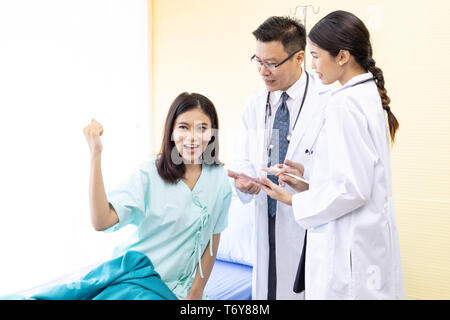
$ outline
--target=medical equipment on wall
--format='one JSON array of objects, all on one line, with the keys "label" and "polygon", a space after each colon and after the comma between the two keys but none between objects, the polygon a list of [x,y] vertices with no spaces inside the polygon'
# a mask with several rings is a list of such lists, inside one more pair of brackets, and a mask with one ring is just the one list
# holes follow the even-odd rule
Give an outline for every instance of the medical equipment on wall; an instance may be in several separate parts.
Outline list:
[{"label": "medical equipment on wall", "polygon": [[[306,31],[307,29],[307,12],[309,7],[311,8],[313,13],[317,15],[320,11],[320,7],[319,5],[316,9],[313,5],[298,5],[300,6],[296,6],[294,9],[290,9],[290,15],[294,17],[296,17],[298,9],[301,8],[302,12],[302,18],[300,18],[300,20],[304,26]],[[303,62],[303,66],[306,71],[306,54]]]}]

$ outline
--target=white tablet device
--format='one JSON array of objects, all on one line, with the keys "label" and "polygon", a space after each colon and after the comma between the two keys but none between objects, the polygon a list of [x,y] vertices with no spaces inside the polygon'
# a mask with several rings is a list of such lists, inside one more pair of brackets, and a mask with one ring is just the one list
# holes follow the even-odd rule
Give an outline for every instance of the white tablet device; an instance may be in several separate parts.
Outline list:
[{"label": "white tablet device", "polygon": [[[267,168],[263,168],[262,170],[272,174],[274,174],[278,173],[281,169],[275,166],[274,166]],[[307,184],[310,182],[303,178],[290,173],[283,173],[286,175],[296,179],[303,182]]]}]

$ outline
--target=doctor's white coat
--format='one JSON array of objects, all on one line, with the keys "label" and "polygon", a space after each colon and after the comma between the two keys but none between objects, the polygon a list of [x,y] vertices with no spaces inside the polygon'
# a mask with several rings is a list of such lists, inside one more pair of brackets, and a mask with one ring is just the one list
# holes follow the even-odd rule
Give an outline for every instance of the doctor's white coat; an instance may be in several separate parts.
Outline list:
[{"label": "doctor's white coat", "polygon": [[[233,170],[255,177],[260,177],[265,174],[260,169],[267,166],[265,142],[265,109],[267,94],[267,89],[260,89],[248,102],[242,116],[241,129],[236,139],[233,166]],[[292,291],[303,245],[305,229],[295,222],[292,207],[277,201],[276,231],[276,253],[277,287],[276,295],[277,299],[304,299],[304,293],[297,294]],[[323,111],[330,88],[322,85],[315,77],[309,74],[309,83],[307,96],[289,145],[286,158],[303,164],[307,167],[313,164],[314,154],[308,154],[304,151],[309,149],[317,138],[322,123]],[[244,204],[255,198],[255,224],[254,253],[252,295],[252,299],[267,299],[269,254],[267,194],[262,190],[255,196],[243,193],[236,189],[238,196]],[[302,83],[301,95],[298,100],[303,96],[306,75],[304,71],[299,81]],[[296,111],[291,116],[291,123],[295,121]],[[304,172],[307,180],[309,172]],[[290,188],[286,188],[292,192]]]},{"label": "doctor's white coat", "polygon": [[383,111],[376,85],[373,81],[353,86],[358,82],[371,78],[373,74],[368,73],[354,77],[341,88],[333,92],[325,109],[323,128],[313,148],[315,157],[314,167],[306,163],[306,168],[310,173],[310,187],[307,191],[293,195],[293,208],[296,222],[308,230],[307,240],[305,276],[306,280],[305,299],[404,299],[404,293],[398,237],[393,207],[391,175],[389,135],[385,111]]}]

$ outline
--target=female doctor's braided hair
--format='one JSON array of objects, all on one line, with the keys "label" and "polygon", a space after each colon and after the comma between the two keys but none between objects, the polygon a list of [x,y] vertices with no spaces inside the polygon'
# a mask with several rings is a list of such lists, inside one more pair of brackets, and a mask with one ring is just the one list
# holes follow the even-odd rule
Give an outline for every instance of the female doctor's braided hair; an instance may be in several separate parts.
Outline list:
[{"label": "female doctor's braided hair", "polygon": [[348,50],[355,59],[366,71],[371,72],[374,77],[382,103],[382,107],[386,111],[388,118],[388,123],[392,143],[395,138],[395,134],[399,127],[398,121],[390,109],[390,99],[387,93],[383,72],[376,64],[372,56],[372,47],[370,41],[370,33],[362,21],[357,17],[351,13],[344,11],[334,11],[323,18],[312,28],[308,36],[310,40],[323,49],[327,51],[335,58],[341,50]]},{"label": "female doctor's braided hair", "polygon": [[389,105],[391,100],[387,94],[387,91],[384,85],[385,85],[384,77],[383,72],[380,68],[376,66],[375,60],[370,56],[368,56],[365,61],[361,62],[358,61],[363,67],[365,69],[372,73],[375,79],[376,84],[381,98],[383,109],[387,112],[389,128],[390,133],[392,142],[395,138],[395,133],[398,129],[399,125],[398,121],[392,112]]}]

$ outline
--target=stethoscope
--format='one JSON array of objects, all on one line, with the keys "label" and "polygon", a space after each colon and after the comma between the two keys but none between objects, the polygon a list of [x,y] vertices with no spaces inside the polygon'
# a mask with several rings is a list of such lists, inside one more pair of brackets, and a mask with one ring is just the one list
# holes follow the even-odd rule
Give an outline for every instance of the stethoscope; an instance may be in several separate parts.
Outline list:
[{"label": "stethoscope", "polygon": [[[308,90],[309,84],[309,75],[305,70],[306,76],[306,83],[304,92],[300,107],[295,120],[292,130],[290,130],[287,136],[287,140],[289,144],[292,136],[291,132],[293,132],[296,126],[298,119],[306,98]],[[265,116],[265,121],[266,133],[267,131],[267,124],[271,117],[272,116],[270,100],[270,96],[271,92],[269,90],[268,92],[266,101]],[[270,158],[270,153],[274,146],[273,144],[270,144],[272,132],[272,128],[269,125],[269,132],[268,136],[270,140],[267,142],[266,140],[267,150],[268,155]],[[270,125],[270,120],[269,123]]]},{"label": "stethoscope", "polygon": [[[375,80],[375,77],[373,77],[368,79],[360,81],[348,87],[349,88],[354,87],[361,84],[374,80]],[[313,153],[312,147],[314,146],[317,140],[319,135],[317,135],[313,143],[312,143],[310,148],[305,150],[305,153],[309,155],[312,155]]]},{"label": "stethoscope", "polygon": [[377,80],[375,79],[377,78],[374,77],[364,80],[358,82],[350,86],[349,88],[352,87],[368,82],[373,80]]}]

